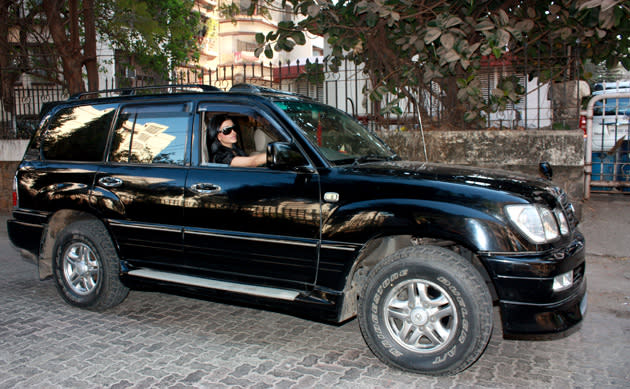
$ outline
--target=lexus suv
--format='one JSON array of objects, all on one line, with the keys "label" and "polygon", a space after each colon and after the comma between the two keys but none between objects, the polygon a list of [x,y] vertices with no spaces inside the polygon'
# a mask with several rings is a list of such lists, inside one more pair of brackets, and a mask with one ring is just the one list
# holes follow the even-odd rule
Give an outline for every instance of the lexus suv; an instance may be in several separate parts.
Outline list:
[{"label": "lexus suv", "polygon": [[[571,333],[586,314],[585,241],[567,195],[545,179],[508,173],[401,160],[385,143],[347,114],[306,97],[242,83],[229,91],[183,89],[167,92],[129,90],[110,97],[76,96],[46,106],[14,179],[14,207],[7,227],[11,243],[38,266],[40,279],[52,277],[63,300],[72,305],[101,312],[123,302],[131,288],[184,292],[268,308],[332,323],[342,323],[357,316],[364,339],[372,352],[388,365],[416,373],[442,375],[458,373],[474,363],[485,350],[493,329],[494,305],[499,310],[504,336],[515,337]],[[212,145],[218,137],[212,123],[217,114],[231,118],[237,135],[237,146],[246,154],[265,153],[264,166],[236,167],[214,162]]]}]

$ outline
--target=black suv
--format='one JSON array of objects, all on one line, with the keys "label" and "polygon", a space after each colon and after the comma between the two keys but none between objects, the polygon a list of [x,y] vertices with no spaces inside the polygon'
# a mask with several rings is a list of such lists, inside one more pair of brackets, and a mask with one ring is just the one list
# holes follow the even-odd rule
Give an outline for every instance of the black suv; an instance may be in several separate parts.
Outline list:
[{"label": "black suv", "polygon": [[[401,161],[390,148],[346,113],[305,97],[250,85],[237,85],[228,92],[186,90],[180,93],[124,94],[114,97],[85,99],[75,98],[49,105],[14,177],[14,208],[7,227],[12,243],[37,262],[41,279],[53,276],[61,296],[72,305],[100,311],[123,302],[130,288],[156,287],[262,306],[339,324],[357,316],[365,342],[384,363],[409,371],[438,375],[457,373],[470,365],[483,353],[493,329],[493,303],[499,307],[504,335],[515,336],[563,333],[579,324],[586,311],[584,240],[566,194],[544,179],[478,169]],[[210,146],[216,137],[210,124],[216,115],[228,115],[237,131],[237,144],[246,154],[267,153],[265,166],[237,167],[215,163]]]}]

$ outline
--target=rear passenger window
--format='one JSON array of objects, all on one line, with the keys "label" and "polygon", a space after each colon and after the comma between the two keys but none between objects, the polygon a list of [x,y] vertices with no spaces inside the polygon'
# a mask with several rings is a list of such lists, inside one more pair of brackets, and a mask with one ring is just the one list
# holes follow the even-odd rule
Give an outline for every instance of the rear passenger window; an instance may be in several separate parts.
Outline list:
[{"label": "rear passenger window", "polygon": [[89,105],[71,107],[60,110],[51,120],[42,140],[41,150],[44,158],[50,160],[79,161],[93,162],[102,160],[108,135],[117,105],[111,104]]},{"label": "rear passenger window", "polygon": [[184,165],[187,138],[192,118],[191,103],[181,103],[179,104],[163,104],[135,106],[130,106],[123,108],[117,122],[112,143],[111,161],[120,163],[161,164]]}]

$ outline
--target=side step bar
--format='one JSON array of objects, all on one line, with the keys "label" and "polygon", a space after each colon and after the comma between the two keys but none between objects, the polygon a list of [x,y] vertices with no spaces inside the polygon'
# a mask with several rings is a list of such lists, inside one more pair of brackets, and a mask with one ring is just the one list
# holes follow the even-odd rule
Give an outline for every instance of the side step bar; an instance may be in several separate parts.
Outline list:
[{"label": "side step bar", "polygon": [[191,276],[142,268],[130,271],[126,274],[133,276],[146,278],[180,284],[239,293],[262,297],[293,301],[298,297],[299,292],[292,290],[258,286],[223,281]]}]

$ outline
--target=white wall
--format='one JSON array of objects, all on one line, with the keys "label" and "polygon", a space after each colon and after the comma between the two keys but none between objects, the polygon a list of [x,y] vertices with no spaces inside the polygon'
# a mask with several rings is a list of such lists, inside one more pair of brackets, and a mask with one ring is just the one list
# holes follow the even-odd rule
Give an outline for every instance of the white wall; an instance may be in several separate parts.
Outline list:
[{"label": "white wall", "polygon": [[29,140],[25,140],[21,139],[17,140],[14,139],[10,140],[0,140],[0,161],[21,161],[27,146],[28,146]]}]

